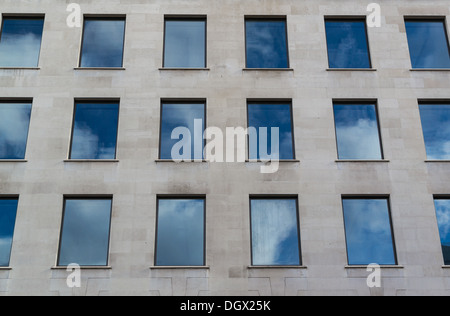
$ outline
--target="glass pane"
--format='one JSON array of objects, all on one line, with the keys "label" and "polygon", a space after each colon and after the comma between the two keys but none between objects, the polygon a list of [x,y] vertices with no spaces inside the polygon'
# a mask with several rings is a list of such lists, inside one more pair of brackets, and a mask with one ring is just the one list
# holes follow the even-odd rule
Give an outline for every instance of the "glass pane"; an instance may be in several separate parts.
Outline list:
[{"label": "glass pane", "polygon": [[450,159],[450,104],[442,104],[436,105],[422,104],[420,106],[420,110],[422,125],[426,148],[428,159],[433,160],[446,160]]},{"label": "glass pane", "polygon": [[62,231],[60,247],[59,266],[66,266],[73,263],[83,266],[106,266],[108,263],[108,257],[110,226],[112,201],[108,199],[92,200],[72,199],[65,200],[65,207]]},{"label": "glass pane", "polygon": [[119,104],[115,103],[108,104],[88,103],[77,103],[75,112],[73,136],[71,154],[71,159],[115,159],[116,155],[116,145],[118,124]]},{"label": "glass pane", "polygon": [[[203,133],[205,129],[205,103],[198,104],[162,104],[161,132],[160,159],[176,159],[180,157],[184,160],[203,159],[203,152],[204,144]],[[174,139],[172,139],[172,134],[176,128],[182,128],[183,135],[174,132]],[[172,157],[172,148],[177,148],[176,153],[177,157]],[[177,146],[181,141],[186,146]]]},{"label": "glass pane", "polygon": [[9,266],[12,243],[15,225],[18,202],[18,199],[0,199],[0,266],[5,267]]},{"label": "glass pane", "polygon": [[441,243],[444,257],[445,265],[450,265],[450,199],[435,199],[435,204],[440,235]]},{"label": "glass pane", "polygon": [[251,206],[252,254],[252,265],[300,265],[299,238],[298,226],[297,203],[296,199],[251,199]]},{"label": "glass pane", "polygon": [[204,266],[204,236],[205,224],[204,213],[205,207],[203,199],[160,199],[158,210],[157,247],[156,266]]},{"label": "glass pane", "polygon": [[9,18],[7,17],[3,19],[2,32],[0,42],[0,67],[38,67],[44,21],[44,18]]},{"label": "glass pane", "polygon": [[[281,160],[285,159],[294,159],[293,138],[292,118],[291,109],[291,104],[256,104],[250,103],[248,106],[248,126],[256,128],[258,137],[258,144],[255,146],[249,146],[249,159],[269,159],[273,155],[272,151],[276,152],[277,146],[279,149],[279,157]],[[264,137],[266,134],[262,134],[260,128],[267,128],[267,144],[267,148],[262,148],[261,143],[261,137]],[[274,138],[275,141],[278,141],[278,144],[272,142],[272,128],[279,128],[279,139]],[[256,146],[257,148],[257,152],[255,152]],[[251,137],[248,138],[252,141]]]},{"label": "glass pane", "polygon": [[338,151],[339,159],[362,159],[375,160],[382,159],[382,153],[376,107],[374,104],[349,105],[343,104],[335,104],[334,108],[336,131]]},{"label": "glass pane", "polygon": [[0,103],[0,159],[24,159],[26,149],[29,127],[31,112],[31,103]]},{"label": "glass pane", "polygon": [[206,68],[206,21],[200,21],[194,20],[190,21],[184,20],[167,20],[165,28],[165,44],[164,67],[175,68]]},{"label": "glass pane", "polygon": [[443,21],[406,21],[406,28],[412,65],[413,68],[450,68],[450,55],[449,46],[445,29],[445,25]]},{"label": "glass pane", "polygon": [[396,265],[396,260],[393,241],[393,237],[391,229],[391,223],[389,211],[388,200],[384,199],[344,199],[343,204],[348,257],[348,261],[350,265],[368,265],[373,263],[381,265]]},{"label": "glass pane", "polygon": [[247,68],[289,68],[288,57],[287,30],[286,25],[286,21],[274,20],[246,20],[246,42],[247,64]]},{"label": "glass pane", "polygon": [[326,31],[329,60],[329,68],[371,68],[366,29],[366,25],[364,21],[326,21]]},{"label": "glass pane", "polygon": [[124,38],[125,28],[125,20],[123,19],[116,20],[110,19],[100,20],[90,19],[86,19],[84,23],[84,30],[81,60],[80,67],[122,67],[123,61]]}]

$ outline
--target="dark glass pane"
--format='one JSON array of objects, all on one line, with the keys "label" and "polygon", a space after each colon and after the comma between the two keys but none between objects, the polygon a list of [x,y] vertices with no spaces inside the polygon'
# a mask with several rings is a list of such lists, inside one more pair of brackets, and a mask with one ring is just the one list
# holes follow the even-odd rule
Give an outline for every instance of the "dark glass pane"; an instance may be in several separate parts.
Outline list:
[{"label": "dark glass pane", "polygon": [[86,19],[84,23],[84,30],[81,60],[80,67],[122,67],[123,63],[124,35],[125,31],[125,19],[119,19],[118,20],[110,19],[98,20],[94,19]]},{"label": "dark glass pane", "polygon": [[[268,159],[276,153],[276,149],[279,148],[279,159],[294,159],[293,138],[292,116],[291,109],[291,104],[260,104],[250,103],[248,106],[248,126],[256,128],[258,139],[257,146],[251,146],[250,144],[249,157],[251,159]],[[261,137],[265,137],[265,134],[261,134],[261,128],[267,128],[267,148],[262,148],[261,143]],[[279,143],[272,143],[272,128],[279,128],[279,139],[273,138]],[[251,142],[253,137],[248,137]],[[256,147],[257,147],[257,152],[255,152]]]},{"label": "dark glass pane", "polygon": [[366,29],[366,25],[364,21],[330,21],[326,21],[326,31],[329,60],[329,68],[371,68]]},{"label": "dark glass pane", "polygon": [[29,127],[31,112],[31,103],[0,103],[0,159],[24,159],[26,149]]},{"label": "dark glass pane", "polygon": [[426,104],[422,104],[420,107],[420,111],[423,131],[427,153],[428,159],[433,160],[450,160],[450,104],[440,104],[436,105]]},{"label": "dark glass pane", "polygon": [[205,207],[203,199],[160,199],[158,210],[157,245],[156,266],[204,266],[204,220],[204,209]]},{"label": "dark glass pane", "polygon": [[246,40],[247,62],[247,68],[289,68],[288,57],[287,32],[286,25],[286,21],[276,20],[253,20],[251,19],[246,21]]},{"label": "dark glass pane", "polygon": [[115,103],[107,103],[103,104],[93,103],[77,103],[75,112],[73,136],[71,154],[71,159],[115,159],[116,155],[116,145],[118,124],[119,104]]},{"label": "dark glass pane", "polygon": [[[204,144],[203,133],[205,129],[205,103],[193,104],[172,104],[168,103],[162,105],[161,134],[160,155],[160,159],[176,159],[180,157],[184,160],[203,159],[203,152]],[[176,143],[185,142],[186,146],[183,146],[179,151]],[[186,131],[181,135],[175,132],[172,139],[172,133],[180,129]],[[177,148],[176,153],[176,157],[172,157],[172,152],[173,148]]]},{"label": "dark glass pane", "polygon": [[445,29],[445,25],[443,21],[406,21],[406,28],[412,65],[413,68],[450,68],[450,55],[449,46]]},{"label": "dark glass pane", "polygon": [[374,104],[363,104],[359,105],[353,104],[349,105],[343,104],[335,104],[334,108],[336,131],[338,151],[339,159],[360,159],[375,160],[382,159],[382,153],[376,107]]},{"label": "dark glass pane", "polygon": [[450,199],[435,199],[435,204],[440,235],[441,243],[444,257],[445,265],[450,265]]},{"label": "dark glass pane", "polygon": [[350,265],[368,265],[373,263],[381,265],[396,265],[396,261],[388,202],[386,199],[344,199],[343,204],[348,257],[348,261]]},{"label": "dark glass pane", "polygon": [[164,67],[173,68],[202,68],[206,67],[206,21],[191,20],[167,20],[165,28],[165,42]]},{"label": "dark glass pane", "polygon": [[39,63],[39,59],[44,22],[44,18],[9,18],[7,17],[3,19],[3,25],[0,43],[0,67],[37,67]]},{"label": "dark glass pane", "polygon": [[9,266],[12,243],[15,225],[18,202],[18,199],[0,199],[0,267],[5,267]]},{"label": "dark glass pane", "polygon": [[73,263],[83,266],[106,266],[108,263],[108,255],[110,228],[111,212],[112,201],[109,199],[101,199],[97,200],[67,199],[65,202],[65,208],[61,238],[59,260],[59,266],[66,266]]},{"label": "dark glass pane", "polygon": [[252,265],[300,265],[298,221],[297,203],[296,199],[251,199],[252,253]]}]

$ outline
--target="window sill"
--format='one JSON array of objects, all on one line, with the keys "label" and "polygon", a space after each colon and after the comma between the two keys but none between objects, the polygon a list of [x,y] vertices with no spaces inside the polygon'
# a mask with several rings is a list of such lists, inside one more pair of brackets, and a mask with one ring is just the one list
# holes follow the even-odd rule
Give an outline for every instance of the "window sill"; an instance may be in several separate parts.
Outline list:
[{"label": "window sill", "polygon": [[25,163],[29,161],[25,159],[0,159],[0,163]]},{"label": "window sill", "polygon": [[450,68],[411,68],[410,71],[417,72],[450,72]]},{"label": "window sill", "polygon": [[211,268],[208,266],[151,266],[150,269],[153,270],[162,270],[169,269],[167,270],[179,269],[183,270],[183,269],[187,270],[191,270],[194,269],[198,270],[205,269],[203,270],[208,270]]},{"label": "window sill", "polygon": [[74,70],[103,70],[118,71],[122,71],[126,70],[126,68],[120,67],[75,67]]},{"label": "window sill", "polygon": [[443,264],[442,269],[450,269],[450,265],[444,265]]},{"label": "window sill", "polygon": [[243,68],[243,71],[262,71],[279,72],[292,72],[295,70],[292,68]]},{"label": "window sill", "polygon": [[333,72],[347,71],[351,71],[368,72],[375,72],[378,70],[374,68],[328,68],[325,70]]},{"label": "window sill", "polygon": [[174,67],[176,68],[159,68],[160,71],[210,71],[210,68],[178,68]]},{"label": "window sill", "polygon": [[92,163],[90,162],[99,163],[117,163],[120,161],[116,159],[67,159],[63,161],[65,162],[74,163]]},{"label": "window sill", "polygon": [[38,67],[0,67],[0,70],[39,70],[42,68]]},{"label": "window sill", "polygon": [[[112,266],[79,266],[80,269],[85,270],[111,270],[112,268]],[[70,266],[54,266],[50,269],[55,270],[63,270],[72,269],[72,271],[74,267]]]},{"label": "window sill", "polygon": [[261,266],[255,266],[251,265],[246,268],[251,269],[307,269],[307,267],[302,265],[300,266],[290,266],[292,265],[284,266],[265,266],[267,265]]},{"label": "window sill", "polygon": [[425,160],[426,163],[450,163],[450,160]]},{"label": "window sill", "polygon": [[336,163],[388,163],[391,161],[389,160],[382,159],[380,160],[360,160],[354,159],[356,160],[350,159],[344,159],[340,160],[335,160]]},{"label": "window sill", "polygon": [[[370,265],[349,265],[345,266],[345,269],[367,269],[371,267]],[[404,266],[400,265],[380,265],[378,266],[382,269],[404,269]]]},{"label": "window sill", "polygon": [[12,270],[12,267],[8,267],[10,266],[6,267],[0,267],[0,271],[8,271]]}]

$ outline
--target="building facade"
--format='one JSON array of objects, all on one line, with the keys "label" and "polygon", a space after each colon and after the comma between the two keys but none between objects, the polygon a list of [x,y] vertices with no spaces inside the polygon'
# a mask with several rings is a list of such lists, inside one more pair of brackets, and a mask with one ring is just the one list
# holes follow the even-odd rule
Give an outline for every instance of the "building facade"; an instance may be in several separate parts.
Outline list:
[{"label": "building facade", "polygon": [[[0,43],[0,121],[0,181],[0,242],[0,295],[445,295],[450,294],[450,276],[447,232],[450,210],[450,114],[450,69],[448,52],[449,0],[379,0],[374,8],[369,2],[350,0],[183,0],[103,0],[55,1],[0,0],[2,35]],[[217,162],[202,153],[202,132],[212,126],[223,132],[223,146],[218,141],[215,153],[228,142],[226,128],[255,127],[260,141],[263,137],[260,127],[278,127],[279,162],[275,170],[262,172],[269,165],[259,146],[245,148],[245,161],[239,160],[239,146],[234,143],[235,160],[228,149]],[[181,135],[170,135],[177,125],[192,133],[193,142],[176,151],[180,159],[195,158],[198,162],[173,162],[173,149]],[[370,284],[372,270],[366,268],[372,262],[380,265],[380,283]],[[80,264],[80,284],[70,283],[74,270],[66,268],[71,263]],[[200,125],[190,125],[194,117]]]}]

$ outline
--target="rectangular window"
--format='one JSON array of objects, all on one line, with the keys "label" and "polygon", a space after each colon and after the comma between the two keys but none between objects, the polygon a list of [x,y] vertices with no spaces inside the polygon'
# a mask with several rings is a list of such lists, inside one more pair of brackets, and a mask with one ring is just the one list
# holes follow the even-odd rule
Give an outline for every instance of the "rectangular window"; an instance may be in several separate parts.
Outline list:
[{"label": "rectangular window", "polygon": [[12,245],[13,237],[15,226],[17,209],[18,205],[18,198],[0,198],[0,267],[8,267],[9,265]]},{"label": "rectangular window", "polygon": [[83,101],[75,103],[74,119],[72,137],[72,144],[70,154],[70,159],[116,159],[116,148],[118,127],[119,111],[119,102]]},{"label": "rectangular window", "polygon": [[288,45],[286,18],[246,18],[245,22],[246,30],[246,67],[249,68],[267,68],[266,69],[289,68]]},{"label": "rectangular window", "polygon": [[31,101],[0,101],[0,159],[24,159],[26,150],[32,105]]},{"label": "rectangular window", "polygon": [[295,159],[293,128],[292,106],[292,102],[248,102],[248,129],[255,128],[256,130],[257,139],[252,137],[252,133],[249,129],[249,160],[269,160],[277,157],[281,160],[288,160]]},{"label": "rectangular window", "polygon": [[343,160],[347,159],[352,160],[379,160],[383,159],[382,146],[378,121],[377,108],[376,104],[372,103],[352,103],[354,104],[334,102],[334,113],[338,153],[338,158]]},{"label": "rectangular window", "polygon": [[297,198],[250,198],[251,216],[251,233],[252,255],[252,265],[257,266],[267,265],[270,266],[280,266],[301,265],[298,208]]},{"label": "rectangular window", "polygon": [[157,229],[155,266],[205,266],[205,197],[200,198],[158,198]]},{"label": "rectangular window", "polygon": [[435,205],[437,217],[438,225],[440,236],[445,265],[450,265],[450,198],[435,198]]},{"label": "rectangular window", "polygon": [[450,54],[448,38],[446,32],[445,19],[413,19],[407,18],[405,21],[412,67],[417,69],[430,68],[430,69],[437,68],[450,68]]},{"label": "rectangular window", "polygon": [[206,105],[205,101],[190,101],[182,102],[162,101],[161,118],[160,153],[160,159],[190,161],[203,159],[203,150],[205,143],[203,136],[206,124]]},{"label": "rectangular window", "polygon": [[64,210],[60,242],[58,266],[66,266],[74,263],[82,266],[107,266],[109,249],[112,202],[112,198],[66,198],[64,202]]},{"label": "rectangular window", "polygon": [[333,68],[368,69],[372,67],[371,65],[368,40],[366,24],[365,19],[326,19],[325,22],[329,61],[329,68]]},{"label": "rectangular window", "polygon": [[164,68],[206,68],[206,18],[166,18],[165,23],[164,59]]},{"label": "rectangular window", "polygon": [[423,102],[419,105],[425,144],[426,146],[427,156],[429,160],[450,160],[450,103],[438,103],[440,102],[430,103]]},{"label": "rectangular window", "polygon": [[4,16],[2,26],[0,42],[0,67],[5,67],[28,68],[38,67],[44,23],[44,17],[12,17]]},{"label": "rectangular window", "polygon": [[397,265],[395,250],[394,239],[392,231],[391,218],[389,207],[389,198],[343,198],[343,202],[344,220],[347,246],[348,260],[349,265],[368,265],[373,263],[381,265]]},{"label": "rectangular window", "polygon": [[80,63],[80,67],[113,67],[121,68],[123,64],[123,60],[125,33],[125,18],[97,18],[85,17],[84,22],[84,30]]}]

